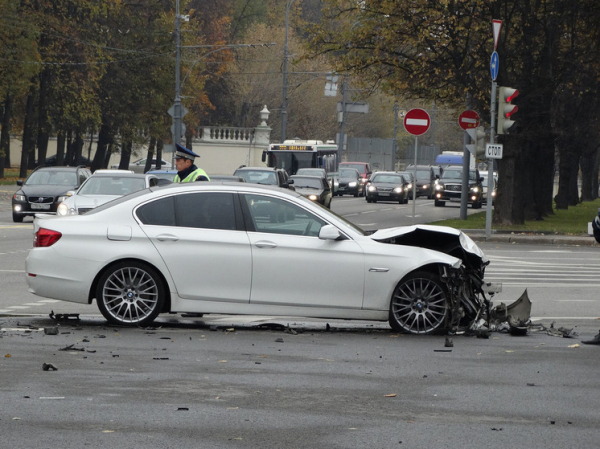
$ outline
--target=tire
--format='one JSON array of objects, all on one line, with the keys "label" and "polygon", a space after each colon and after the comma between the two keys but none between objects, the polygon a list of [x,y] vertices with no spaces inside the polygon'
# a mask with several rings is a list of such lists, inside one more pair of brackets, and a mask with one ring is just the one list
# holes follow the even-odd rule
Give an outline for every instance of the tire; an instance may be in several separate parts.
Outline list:
[{"label": "tire", "polygon": [[162,279],[154,269],[143,263],[132,261],[125,261],[112,266],[103,273],[98,282],[96,293],[96,299],[98,307],[103,316],[112,324],[127,326],[138,326],[143,327],[153,322],[162,310],[165,299],[165,289]]},{"label": "tire", "polygon": [[12,216],[13,222],[18,223],[19,223],[23,222],[24,215],[15,214],[13,211]]},{"label": "tire", "polygon": [[437,207],[444,207],[445,205],[445,201],[435,200],[434,202],[434,206]]},{"label": "tire", "polygon": [[448,300],[448,294],[444,284],[438,277],[428,271],[418,271],[410,274],[400,282],[394,291],[390,302],[389,321],[390,326],[396,331],[414,334],[429,334],[444,330],[449,313]]},{"label": "tire", "polygon": [[474,201],[472,204],[472,209],[480,209],[482,206],[482,202],[480,201]]},{"label": "tire", "polygon": [[359,193],[358,190],[355,194],[354,192],[354,197],[359,197]]},{"label": "tire", "polygon": [[366,198],[367,203],[371,203],[372,201],[368,196],[364,197]]}]

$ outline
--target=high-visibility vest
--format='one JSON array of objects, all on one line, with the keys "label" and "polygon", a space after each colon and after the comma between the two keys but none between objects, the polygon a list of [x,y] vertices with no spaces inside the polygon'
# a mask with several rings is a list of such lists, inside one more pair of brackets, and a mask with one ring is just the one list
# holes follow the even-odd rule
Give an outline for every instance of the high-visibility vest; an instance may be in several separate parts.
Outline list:
[{"label": "high-visibility vest", "polygon": [[208,176],[204,170],[200,168],[198,168],[189,174],[184,180],[180,180],[178,173],[175,177],[173,182],[178,183],[194,182],[200,176],[204,176],[209,180],[210,180]]}]

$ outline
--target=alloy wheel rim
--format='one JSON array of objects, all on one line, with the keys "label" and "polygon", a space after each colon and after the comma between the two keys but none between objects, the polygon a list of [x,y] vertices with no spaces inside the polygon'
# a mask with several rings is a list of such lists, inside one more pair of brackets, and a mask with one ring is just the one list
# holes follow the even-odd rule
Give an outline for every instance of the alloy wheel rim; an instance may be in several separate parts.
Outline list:
[{"label": "alloy wheel rim", "polygon": [[447,314],[446,295],[439,285],[429,279],[421,278],[409,280],[397,288],[393,296],[392,311],[397,322],[403,329],[411,333],[421,334],[430,332],[440,327],[444,322]]},{"label": "alloy wheel rim", "polygon": [[124,323],[137,323],[152,314],[156,307],[158,300],[158,286],[152,276],[142,269],[133,267],[126,267],[115,271],[109,276],[103,286],[102,299],[108,313],[117,320]]}]

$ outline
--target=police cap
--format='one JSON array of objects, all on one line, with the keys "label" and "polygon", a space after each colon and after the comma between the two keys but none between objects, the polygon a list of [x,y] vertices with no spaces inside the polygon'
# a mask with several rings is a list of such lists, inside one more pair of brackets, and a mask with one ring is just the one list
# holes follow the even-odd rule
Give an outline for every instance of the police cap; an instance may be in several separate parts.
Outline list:
[{"label": "police cap", "polygon": [[188,149],[177,143],[175,145],[176,149],[175,156],[176,159],[184,158],[193,161],[196,157],[200,157],[199,155]]}]

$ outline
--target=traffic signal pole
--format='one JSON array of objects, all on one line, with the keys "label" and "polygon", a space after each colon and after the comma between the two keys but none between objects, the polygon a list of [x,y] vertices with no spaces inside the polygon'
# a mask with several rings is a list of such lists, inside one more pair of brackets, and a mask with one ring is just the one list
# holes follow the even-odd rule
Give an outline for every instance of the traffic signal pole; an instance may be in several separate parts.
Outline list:
[{"label": "traffic signal pole", "polygon": [[[495,166],[495,160],[487,158],[487,163],[488,169],[487,190],[486,213],[486,238],[491,238],[492,205],[493,199],[491,195],[494,190],[495,186],[494,172]],[[490,109],[491,113],[490,122],[491,126],[490,133],[490,143],[495,144],[495,131],[496,123],[495,125],[496,111],[496,97],[497,83],[492,80],[491,97],[491,105]]]}]

